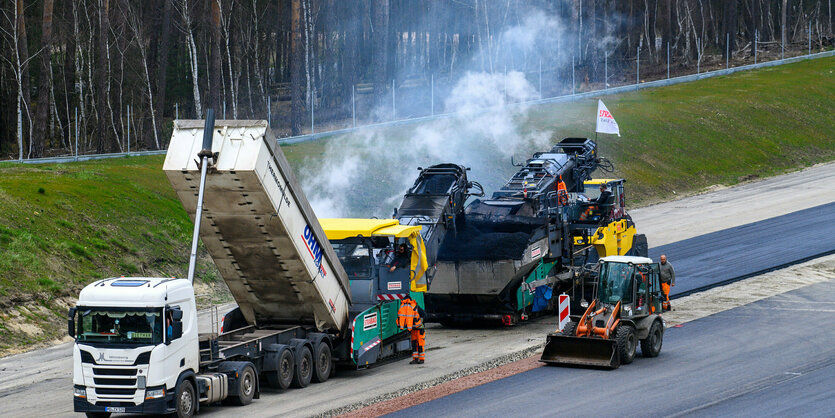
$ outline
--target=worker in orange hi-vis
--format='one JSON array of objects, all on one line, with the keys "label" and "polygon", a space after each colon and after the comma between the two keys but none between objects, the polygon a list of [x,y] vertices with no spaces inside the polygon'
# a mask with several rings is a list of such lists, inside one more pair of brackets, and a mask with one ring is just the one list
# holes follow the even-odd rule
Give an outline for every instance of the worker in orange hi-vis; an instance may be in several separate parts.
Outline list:
[{"label": "worker in orange hi-vis", "polygon": [[563,206],[568,204],[568,194],[566,185],[562,178],[561,174],[556,185],[557,189],[558,204]]},{"label": "worker in orange hi-vis", "polygon": [[416,301],[407,296],[402,301],[398,310],[397,325],[402,330],[409,330],[411,334],[411,341],[413,353],[413,359],[409,364],[423,364],[425,360],[425,330],[423,320],[425,313]]},{"label": "worker in orange hi-vis", "polygon": [[662,303],[663,310],[666,311],[672,310],[669,297],[671,286],[675,286],[675,272],[673,267],[667,260],[666,255],[662,254],[660,257],[660,277],[661,287],[664,294],[664,299]]}]

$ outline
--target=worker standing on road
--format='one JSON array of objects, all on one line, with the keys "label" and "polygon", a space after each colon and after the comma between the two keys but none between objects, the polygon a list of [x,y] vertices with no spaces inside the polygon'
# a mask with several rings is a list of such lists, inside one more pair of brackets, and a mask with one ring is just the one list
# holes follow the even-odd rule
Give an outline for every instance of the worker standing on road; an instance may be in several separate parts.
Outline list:
[{"label": "worker standing on road", "polygon": [[413,359],[409,364],[423,364],[425,360],[425,354],[424,350],[425,344],[425,330],[423,320],[425,313],[411,297],[407,295],[402,301],[398,311],[397,324],[401,330],[409,330],[411,334],[411,343],[413,351]]},{"label": "worker standing on road", "polygon": [[662,290],[664,294],[664,299],[662,303],[663,310],[667,311],[671,310],[670,299],[669,297],[671,286],[675,286],[675,272],[673,267],[667,260],[666,255],[662,254],[660,257],[660,279]]}]

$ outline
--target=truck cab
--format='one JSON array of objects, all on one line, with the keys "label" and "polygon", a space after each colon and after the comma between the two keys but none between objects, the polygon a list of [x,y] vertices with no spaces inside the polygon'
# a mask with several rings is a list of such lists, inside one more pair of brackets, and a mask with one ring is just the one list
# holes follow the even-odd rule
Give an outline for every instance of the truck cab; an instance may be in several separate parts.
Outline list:
[{"label": "truck cab", "polygon": [[197,317],[193,288],[187,280],[156,278],[111,278],[93,282],[81,291],[77,304],[69,311],[68,333],[76,339],[73,348],[73,376],[74,410],[96,416],[115,412],[164,414],[176,412],[177,406],[175,401],[178,384],[183,379],[193,379],[199,368]]}]

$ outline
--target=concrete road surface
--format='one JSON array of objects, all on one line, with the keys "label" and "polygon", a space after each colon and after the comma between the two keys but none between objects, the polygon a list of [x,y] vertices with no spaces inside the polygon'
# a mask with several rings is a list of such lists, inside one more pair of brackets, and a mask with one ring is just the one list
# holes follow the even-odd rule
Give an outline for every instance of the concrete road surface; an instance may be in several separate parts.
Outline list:
[{"label": "concrete road surface", "polygon": [[664,416],[688,415],[699,416],[829,416],[835,411],[835,394],[830,379],[835,369],[835,341],[827,325],[835,321],[835,280],[829,280],[691,322],[680,328],[671,328],[666,331],[661,355],[655,359],[637,357],[633,364],[625,365],[614,371],[543,366],[539,368],[451,395],[392,414],[401,417],[476,416]]}]

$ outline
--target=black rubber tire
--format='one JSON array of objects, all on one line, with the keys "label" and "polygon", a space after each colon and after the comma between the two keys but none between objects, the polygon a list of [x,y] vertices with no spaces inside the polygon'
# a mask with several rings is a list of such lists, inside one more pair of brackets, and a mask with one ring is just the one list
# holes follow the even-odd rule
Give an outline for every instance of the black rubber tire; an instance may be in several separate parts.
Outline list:
[{"label": "black rubber tire", "polygon": [[195,414],[197,401],[196,392],[193,384],[188,380],[183,380],[178,386],[176,390],[176,395],[175,399],[176,403],[176,411],[173,415],[179,418],[190,418]]},{"label": "black rubber tire", "polygon": [[108,412],[88,412],[84,414],[87,416],[85,417],[92,418],[109,418],[112,414]]},{"label": "black rubber tire", "polygon": [[320,383],[327,381],[331,374],[332,368],[333,367],[332,354],[330,347],[325,341],[321,341],[315,346],[315,351],[313,356],[314,360],[314,372],[312,378],[313,382]]},{"label": "black rubber tire", "polygon": [[290,387],[294,376],[295,361],[292,350],[288,347],[285,347],[279,355],[278,361],[277,370],[267,371],[263,372],[262,376],[267,385],[271,388],[284,390]]},{"label": "black rubber tire", "polygon": [[563,335],[570,336],[576,336],[576,330],[578,323],[573,321],[568,321],[561,332]]},{"label": "black rubber tire", "polygon": [[619,325],[615,332],[615,335],[617,343],[617,348],[621,364],[630,364],[634,359],[636,354],[638,343],[637,336],[634,328],[630,325]]},{"label": "black rubber tire", "polygon": [[660,322],[656,320],[650,327],[648,337],[640,341],[642,357],[656,357],[660,354],[663,343],[663,328]]},{"label": "black rubber tire", "polygon": [[230,402],[234,405],[242,406],[250,404],[254,397],[257,385],[257,381],[254,366],[249,364],[239,373],[237,385],[237,390],[235,394],[229,396]]},{"label": "black rubber tire", "polygon": [[303,345],[298,347],[297,348],[295,370],[292,385],[298,388],[303,388],[309,385],[311,381],[314,367],[312,353],[307,345]]}]

